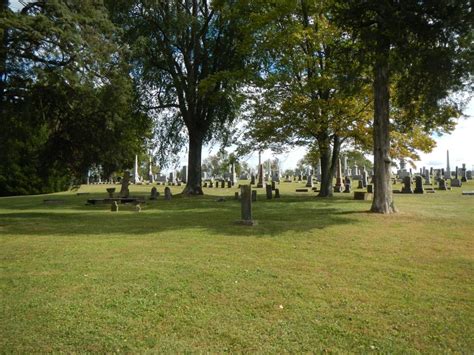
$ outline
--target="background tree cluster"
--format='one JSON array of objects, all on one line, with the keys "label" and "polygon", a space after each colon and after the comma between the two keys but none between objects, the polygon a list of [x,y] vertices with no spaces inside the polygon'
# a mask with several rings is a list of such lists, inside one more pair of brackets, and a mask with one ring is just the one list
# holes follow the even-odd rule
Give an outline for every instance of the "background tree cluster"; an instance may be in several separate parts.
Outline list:
[{"label": "background tree cluster", "polygon": [[[451,0],[447,2],[408,0],[273,0],[174,0],[32,1],[16,14],[3,0],[1,30],[3,40],[0,54],[2,121],[9,131],[3,134],[0,178],[2,194],[52,190],[55,181],[62,186],[70,176],[81,176],[90,165],[100,165],[107,174],[131,165],[134,155],[152,149],[162,167],[187,143],[188,155],[188,181],[183,193],[201,195],[202,147],[208,142],[239,143],[241,153],[269,148],[279,151],[286,146],[306,145],[311,159],[321,161],[321,197],[331,196],[333,176],[341,153],[350,149],[374,154],[375,195],[371,211],[385,213],[396,211],[391,194],[390,172],[394,159],[401,157],[416,158],[418,149],[429,151],[435,143],[430,136],[434,131],[449,132],[462,112],[464,100],[458,93],[472,93],[473,54],[472,6],[469,0]],[[223,157],[216,156],[206,161],[205,167],[214,173],[223,168]],[[239,137],[234,124],[241,117],[247,122]]]}]

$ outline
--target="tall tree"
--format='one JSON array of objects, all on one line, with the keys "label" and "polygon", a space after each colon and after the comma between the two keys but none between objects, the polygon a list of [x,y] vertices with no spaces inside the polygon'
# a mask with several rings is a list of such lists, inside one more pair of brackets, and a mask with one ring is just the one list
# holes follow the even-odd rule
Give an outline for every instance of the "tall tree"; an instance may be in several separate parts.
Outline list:
[{"label": "tall tree", "polygon": [[371,108],[370,92],[364,89],[365,82],[357,58],[351,55],[354,41],[332,24],[328,10],[328,1],[315,2],[304,0],[295,1],[262,2],[257,10],[260,15],[255,15],[256,28],[256,55],[262,64],[259,73],[261,80],[257,81],[259,88],[253,92],[251,103],[252,108],[252,117],[248,126],[254,140],[277,148],[285,144],[296,145],[305,145],[318,150],[321,163],[321,185],[319,196],[324,197],[333,195],[332,183],[340,150],[344,142],[357,139],[369,129],[368,114]]},{"label": "tall tree", "polygon": [[202,194],[201,181],[201,158],[203,144],[226,134],[230,124],[235,118],[240,105],[240,101],[237,89],[245,66],[245,52],[242,47],[244,36],[244,17],[238,16],[240,2],[235,0],[173,0],[167,1],[138,0],[134,1],[110,1],[109,5],[116,21],[124,30],[124,39],[131,45],[133,53],[133,74],[142,97],[144,110],[157,119],[158,144],[162,153],[169,152],[166,148],[183,142],[183,128],[187,129],[188,153],[188,177],[187,184],[183,192],[187,194]]},{"label": "tall tree", "polygon": [[64,188],[75,178],[81,177],[92,164],[99,164],[108,172],[130,163],[134,153],[140,149],[142,139],[148,129],[146,116],[133,111],[134,98],[131,83],[121,59],[121,50],[116,44],[113,24],[108,20],[106,10],[100,2],[89,0],[78,2],[58,0],[29,1],[18,13],[2,7],[0,26],[4,40],[1,54],[2,104],[0,143],[0,194],[4,195],[49,192]]},{"label": "tall tree", "polygon": [[[461,115],[462,104],[453,100],[453,93],[468,89],[472,85],[473,59],[472,3],[468,0],[436,1],[394,0],[341,0],[334,3],[333,12],[335,21],[352,36],[358,38],[365,55],[365,61],[370,65],[372,72],[374,99],[373,137],[374,144],[375,193],[371,211],[381,213],[392,213],[396,211],[392,195],[390,179],[392,162],[390,152],[391,147],[390,130],[397,126],[402,130],[409,131],[414,125],[418,125],[429,131],[441,126],[448,126],[452,118]],[[397,117],[393,108],[404,109],[406,115]],[[391,87],[396,90],[397,95],[391,102]]]}]

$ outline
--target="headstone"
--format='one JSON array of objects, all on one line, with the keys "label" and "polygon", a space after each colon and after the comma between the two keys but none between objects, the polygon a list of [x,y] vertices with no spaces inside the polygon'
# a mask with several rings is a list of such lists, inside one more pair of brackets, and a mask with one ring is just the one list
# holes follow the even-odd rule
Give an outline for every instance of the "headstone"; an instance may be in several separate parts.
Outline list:
[{"label": "headstone", "polygon": [[251,179],[250,183],[251,185],[255,185],[255,174],[252,173],[251,176],[251,178],[250,181]]},{"label": "headstone", "polygon": [[183,165],[180,173],[181,180],[183,183],[187,183],[188,177],[188,167],[185,165],[184,167]]},{"label": "headstone", "polygon": [[228,181],[227,182],[227,186],[228,188],[232,188],[233,184],[231,180],[230,180]]},{"label": "headstone", "polygon": [[363,191],[355,191],[354,194],[354,199],[357,200],[371,200],[373,196],[373,194]]},{"label": "headstone", "polygon": [[369,184],[367,186],[367,192],[369,193],[373,193],[373,185]]},{"label": "headstone", "polygon": [[164,196],[165,200],[170,200],[172,199],[172,195],[171,190],[169,187],[165,187],[164,192]]},{"label": "headstone", "polygon": [[446,179],[450,179],[451,177],[450,163],[449,158],[449,150],[447,150],[447,164],[446,169],[444,174],[444,178]]},{"label": "headstone", "polygon": [[239,198],[239,192],[235,192],[234,197],[235,200],[238,200]]},{"label": "headstone", "polygon": [[138,171],[138,155],[135,156],[134,174],[134,184],[138,184],[140,181],[140,179]]},{"label": "headstone", "polygon": [[342,172],[341,159],[339,158],[337,162],[336,173],[336,183],[334,187],[334,192],[342,192],[343,190],[343,183]]},{"label": "headstone", "polygon": [[413,191],[411,185],[411,177],[409,176],[405,176],[403,179],[403,186],[401,192],[404,193],[413,193]]},{"label": "headstone", "polygon": [[252,220],[252,197],[251,186],[249,185],[242,185],[241,188],[241,220],[237,223],[250,226],[255,225],[255,221]]},{"label": "headstone", "polygon": [[261,161],[261,152],[259,152],[259,157],[258,174],[258,179],[257,188],[263,188],[263,165]]},{"label": "headstone", "polygon": [[366,188],[368,184],[368,173],[364,165],[362,173],[362,180],[363,188]]},{"label": "headstone", "polygon": [[346,193],[350,193],[351,191],[351,180],[348,175],[347,177],[346,175],[344,183],[345,181],[344,187],[345,185],[345,190],[342,192]]},{"label": "headstone", "polygon": [[363,185],[363,184],[362,180],[358,180],[358,189],[360,189],[364,188]]},{"label": "headstone", "polygon": [[280,193],[279,189],[275,189],[275,196],[273,197],[277,198],[280,198]]},{"label": "headstone", "polygon": [[266,184],[266,195],[267,199],[272,199],[272,185],[270,184]]},{"label": "headstone", "polygon": [[226,184],[225,180],[222,180],[221,183],[221,188],[225,188]]},{"label": "headstone", "polygon": [[117,212],[119,211],[119,207],[117,201],[113,201],[111,205],[111,211],[113,212]]},{"label": "headstone", "polygon": [[313,177],[310,171],[308,171],[307,178],[306,188],[307,187],[311,187],[312,189],[313,185]]},{"label": "headstone", "polygon": [[152,167],[153,167],[151,155],[149,159],[148,174],[148,179],[150,183],[154,183],[154,176]]},{"label": "headstone", "polygon": [[425,173],[424,177],[425,179],[425,185],[431,185],[431,175],[429,171],[427,170]]},{"label": "headstone", "polygon": [[461,175],[461,182],[467,182],[466,165],[467,164],[462,164]]},{"label": "headstone", "polygon": [[417,194],[422,194],[424,193],[422,177],[420,176],[416,176],[415,179],[415,188],[414,193]]},{"label": "headstone", "polygon": [[257,192],[256,190],[252,190],[251,195],[252,193],[252,202],[256,202],[257,200]]},{"label": "headstone", "polygon": [[438,182],[438,189],[441,190],[447,190],[446,181],[445,179],[441,178],[440,178]]},{"label": "headstone", "polygon": [[466,173],[467,180],[472,180],[473,178],[473,172],[470,170],[469,169]]},{"label": "headstone", "polygon": [[124,174],[124,176],[122,179],[121,184],[120,197],[125,198],[129,197],[129,194],[130,174],[127,170]]},{"label": "headstone", "polygon": [[276,188],[276,182],[272,180],[271,184],[271,188],[273,192]]},{"label": "headstone", "polygon": [[156,187],[153,187],[151,190],[150,200],[157,200],[157,199],[159,195],[158,191],[157,191]]}]

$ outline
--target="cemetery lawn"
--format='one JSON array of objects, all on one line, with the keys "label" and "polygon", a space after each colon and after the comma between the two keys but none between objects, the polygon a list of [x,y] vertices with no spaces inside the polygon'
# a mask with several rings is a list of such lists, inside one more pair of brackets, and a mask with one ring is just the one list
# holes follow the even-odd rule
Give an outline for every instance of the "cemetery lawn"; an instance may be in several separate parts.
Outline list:
[{"label": "cemetery lawn", "polygon": [[[84,206],[86,198],[106,196],[106,185],[84,186],[78,191],[91,194],[77,196],[76,191],[43,196],[0,198],[0,353],[56,352],[275,352],[330,351],[379,352],[474,353],[474,196],[461,196],[461,190],[474,190],[474,180],[460,188],[423,195],[395,195],[400,214],[385,216],[367,213],[371,202],[351,200],[352,195],[338,194],[334,199],[316,199],[313,193],[295,194],[296,183],[281,183],[281,200],[263,201],[264,189],[258,189],[259,199],[252,207],[258,226],[248,227],[233,224],[240,217],[240,204],[232,199],[236,189],[205,189],[206,197],[188,198],[175,195],[172,201],[163,201],[163,186],[157,186],[161,195],[159,201],[148,201],[140,214],[123,205],[118,213],[111,213],[109,206]],[[132,195],[149,195],[150,186],[131,186]],[[63,204],[44,205],[44,198],[61,199]],[[220,195],[228,195],[226,202],[215,202]]]}]

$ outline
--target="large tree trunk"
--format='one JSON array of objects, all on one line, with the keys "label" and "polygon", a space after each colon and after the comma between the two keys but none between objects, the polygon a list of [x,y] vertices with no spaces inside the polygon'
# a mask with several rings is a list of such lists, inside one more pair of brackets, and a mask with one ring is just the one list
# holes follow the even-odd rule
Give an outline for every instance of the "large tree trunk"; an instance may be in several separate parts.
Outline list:
[{"label": "large tree trunk", "polygon": [[374,172],[375,176],[374,183],[374,197],[371,209],[372,212],[387,214],[397,212],[393,202],[391,179],[390,139],[389,104],[390,97],[389,90],[389,42],[379,39],[378,51],[374,69],[374,123],[373,128],[374,150]]},{"label": "large tree trunk", "polygon": [[321,136],[318,140],[318,144],[320,153],[321,165],[321,187],[319,192],[318,197],[329,197],[333,196],[333,179],[335,172],[337,161],[339,157],[340,147],[341,144],[338,136],[334,136],[333,144],[333,148],[331,150],[330,140],[329,136]]},{"label": "large tree trunk", "polygon": [[189,138],[188,168],[188,178],[187,183],[183,191],[184,194],[191,195],[203,195],[203,192],[201,184],[201,169],[202,147],[203,141],[202,134],[197,133],[193,132],[192,134],[190,131]]}]

